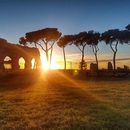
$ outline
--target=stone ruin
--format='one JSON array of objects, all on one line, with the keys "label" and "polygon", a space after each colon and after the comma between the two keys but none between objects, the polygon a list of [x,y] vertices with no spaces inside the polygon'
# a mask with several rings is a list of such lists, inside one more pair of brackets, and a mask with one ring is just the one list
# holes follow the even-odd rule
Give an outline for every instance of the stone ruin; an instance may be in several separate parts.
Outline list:
[{"label": "stone ruin", "polygon": [[[14,71],[22,69],[29,70],[34,69],[38,69],[41,65],[40,57],[40,53],[38,49],[36,48],[32,48],[19,45],[13,44],[12,44],[8,42],[4,39],[1,39],[0,37],[0,72],[2,72],[6,70]],[[20,60],[24,63],[19,63],[20,61]],[[24,67],[19,67],[22,65]]]},{"label": "stone ruin", "polygon": [[107,67],[108,71],[113,71],[113,66],[111,62],[108,62],[108,66]]},{"label": "stone ruin", "polygon": [[90,71],[91,75],[96,76],[98,72],[98,68],[97,64],[93,63],[91,63],[90,66]]},{"label": "stone ruin", "polygon": [[91,63],[90,66],[90,71],[93,73],[98,71],[98,69],[97,64],[93,63]]}]

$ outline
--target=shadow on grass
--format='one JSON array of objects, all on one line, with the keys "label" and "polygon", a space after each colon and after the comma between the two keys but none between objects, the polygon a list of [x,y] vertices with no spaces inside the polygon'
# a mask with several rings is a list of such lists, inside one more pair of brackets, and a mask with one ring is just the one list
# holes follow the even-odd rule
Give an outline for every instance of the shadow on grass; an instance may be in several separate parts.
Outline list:
[{"label": "shadow on grass", "polygon": [[[33,90],[36,91],[32,94],[32,91],[29,91],[28,95],[32,95],[28,98],[26,93],[19,93],[19,97],[16,97],[14,101],[7,99],[5,94],[5,103],[3,103],[3,109],[8,111],[4,111],[4,114],[1,113],[1,119],[8,123],[3,124],[1,120],[0,120],[0,124],[3,129],[7,129],[30,130],[40,130],[44,129],[46,130],[50,129],[57,130],[87,130],[130,130],[130,119],[122,114],[120,111],[112,107],[107,103],[102,102],[102,100],[97,99],[94,95],[86,90],[82,89],[82,85],[62,73],[56,72],[58,73],[50,73],[42,77],[38,74],[33,76],[31,72],[30,75],[20,74],[22,75],[11,75],[0,79],[0,86],[5,89],[3,90],[10,91],[9,87],[15,90],[17,87],[24,89],[25,87],[32,86],[36,89]],[[38,85],[34,86],[35,82],[39,82],[40,90]],[[26,97],[28,99],[25,103],[25,99],[22,97]],[[11,123],[15,125],[10,127],[9,123]],[[9,114],[8,109],[13,110]],[[23,99],[21,100],[19,99],[20,95]],[[13,93],[19,92],[18,90]],[[44,90],[46,87],[46,91]],[[17,123],[15,123],[16,121],[17,119]]]},{"label": "shadow on grass", "polygon": [[40,79],[41,74],[37,72],[16,72],[18,73],[13,73],[7,74],[3,76],[0,76],[0,89],[5,89],[5,90],[9,89],[7,90],[18,89],[27,88],[27,87],[32,85],[39,81]]},{"label": "shadow on grass", "polygon": [[57,113],[58,112],[59,117],[60,117],[58,121],[54,119],[55,118],[50,118],[50,120],[47,124],[42,126],[44,128],[48,128],[51,124],[53,121],[53,128],[57,129],[57,127],[60,123],[60,128],[65,129],[77,130],[82,129],[94,130],[92,129],[100,130],[102,129],[115,130],[130,129],[130,122],[129,124],[130,119],[129,119],[121,114],[120,111],[117,110],[113,108],[108,104],[101,101],[97,99],[90,93],[86,91],[82,90],[82,86],[79,85],[81,84],[77,84],[76,81],[67,80],[68,78],[69,77],[65,78],[64,76],[59,75],[61,79],[59,80],[57,79],[58,73],[57,76],[53,77],[49,82],[49,89],[53,90],[55,96],[51,98],[49,97],[46,99],[50,105],[49,104],[50,116],[52,112],[52,117],[53,117],[53,113]]}]

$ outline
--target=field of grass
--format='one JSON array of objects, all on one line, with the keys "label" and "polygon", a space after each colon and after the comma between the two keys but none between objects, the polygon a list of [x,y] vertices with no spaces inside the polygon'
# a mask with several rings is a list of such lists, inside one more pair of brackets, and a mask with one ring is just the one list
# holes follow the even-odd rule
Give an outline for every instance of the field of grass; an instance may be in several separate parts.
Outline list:
[{"label": "field of grass", "polygon": [[0,79],[0,130],[130,130],[130,79],[117,79],[113,80],[107,79],[101,80],[95,79],[97,80],[84,80],[72,79],[68,76],[61,73],[56,72],[56,73],[47,74],[25,75],[24,74],[11,76],[7,76]]}]

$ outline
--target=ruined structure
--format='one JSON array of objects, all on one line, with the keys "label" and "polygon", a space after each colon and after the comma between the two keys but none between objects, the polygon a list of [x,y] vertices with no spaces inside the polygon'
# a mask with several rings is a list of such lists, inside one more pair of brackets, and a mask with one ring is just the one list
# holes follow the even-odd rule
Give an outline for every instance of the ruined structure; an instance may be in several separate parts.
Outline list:
[{"label": "ruined structure", "polygon": [[91,63],[90,66],[90,72],[91,76],[97,76],[98,72],[98,67],[96,63]]},{"label": "ruined structure", "polygon": [[108,71],[113,71],[113,66],[111,62],[108,62],[108,68],[107,66]]},{"label": "ruined structure", "polygon": [[28,70],[31,69],[36,69],[40,67],[41,65],[40,58],[40,54],[38,49],[36,48],[25,47],[23,46],[9,43],[5,40],[4,39],[0,39],[0,71],[9,70],[16,71],[22,69]]}]

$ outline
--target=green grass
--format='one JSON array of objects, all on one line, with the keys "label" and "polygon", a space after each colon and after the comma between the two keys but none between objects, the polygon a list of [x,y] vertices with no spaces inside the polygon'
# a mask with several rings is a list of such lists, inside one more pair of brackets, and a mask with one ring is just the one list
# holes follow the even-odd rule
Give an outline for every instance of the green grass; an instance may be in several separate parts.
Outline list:
[{"label": "green grass", "polygon": [[9,76],[5,78],[0,78],[0,130],[130,130],[130,79],[124,80],[117,79],[115,80],[78,80],[69,78],[69,77],[59,73],[52,73],[48,75],[36,74],[38,75],[19,75]]}]

